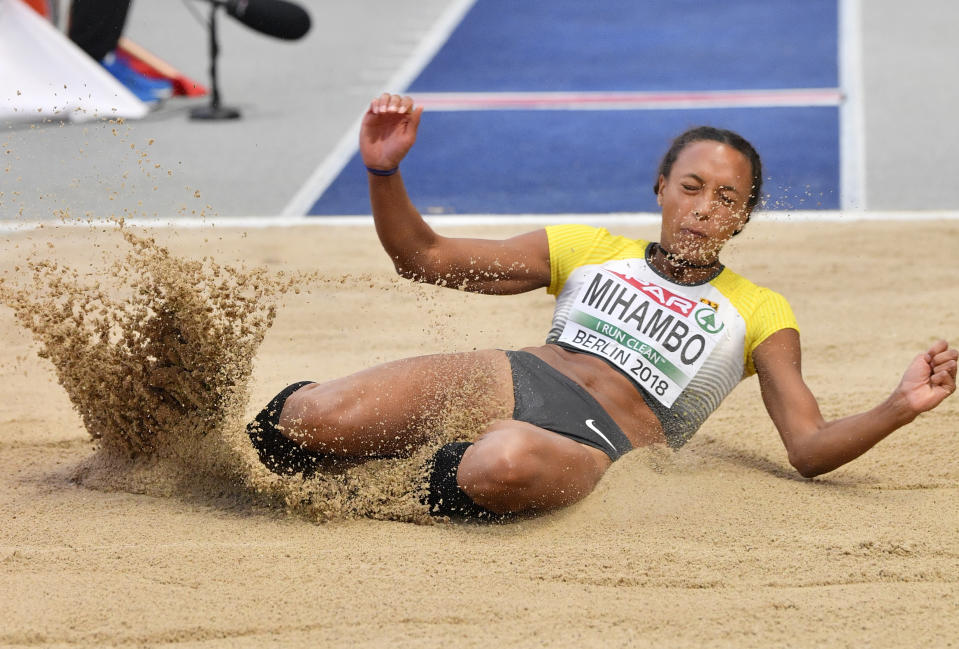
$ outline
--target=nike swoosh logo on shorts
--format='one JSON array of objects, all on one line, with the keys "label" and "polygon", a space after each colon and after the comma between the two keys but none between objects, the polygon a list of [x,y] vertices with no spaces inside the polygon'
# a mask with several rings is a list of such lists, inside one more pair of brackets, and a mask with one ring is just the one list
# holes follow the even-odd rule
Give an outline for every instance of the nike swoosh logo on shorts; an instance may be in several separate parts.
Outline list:
[{"label": "nike swoosh logo on shorts", "polygon": [[617,451],[616,447],[610,441],[594,424],[595,419],[589,419],[585,421],[586,426],[590,428],[594,432],[598,435],[615,451]]}]

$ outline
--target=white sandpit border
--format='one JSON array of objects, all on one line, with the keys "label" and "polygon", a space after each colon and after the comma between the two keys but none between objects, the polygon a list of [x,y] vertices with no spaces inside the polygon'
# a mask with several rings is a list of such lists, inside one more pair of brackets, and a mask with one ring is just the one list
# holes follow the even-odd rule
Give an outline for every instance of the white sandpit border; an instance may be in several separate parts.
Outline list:
[{"label": "white sandpit border", "polygon": [[[123,223],[133,227],[167,229],[234,228],[245,229],[346,226],[361,227],[373,227],[372,216],[309,216],[275,215],[270,216],[218,217],[191,218],[185,217],[155,218],[125,218]],[[438,227],[458,227],[526,225],[531,226],[570,223],[607,226],[656,225],[662,217],[657,213],[640,212],[635,213],[537,214],[481,214],[425,215],[427,222]],[[922,211],[894,211],[882,212],[817,210],[813,211],[779,211],[761,212],[756,215],[756,221],[787,223],[805,223],[822,222],[845,223],[860,222],[959,221],[959,211],[926,210]],[[115,222],[107,219],[85,219],[73,221],[56,221],[0,220],[0,232],[6,233],[39,229],[103,227]]]}]

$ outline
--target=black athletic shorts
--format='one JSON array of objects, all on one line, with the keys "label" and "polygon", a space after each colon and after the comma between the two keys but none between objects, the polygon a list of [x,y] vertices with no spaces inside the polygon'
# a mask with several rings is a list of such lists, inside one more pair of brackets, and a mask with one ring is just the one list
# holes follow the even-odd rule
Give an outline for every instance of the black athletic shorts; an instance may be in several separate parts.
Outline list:
[{"label": "black athletic shorts", "polygon": [[524,421],[605,452],[614,461],[633,448],[631,442],[598,402],[582,387],[533,354],[521,351],[506,351],[511,366],[515,403],[513,419]]}]

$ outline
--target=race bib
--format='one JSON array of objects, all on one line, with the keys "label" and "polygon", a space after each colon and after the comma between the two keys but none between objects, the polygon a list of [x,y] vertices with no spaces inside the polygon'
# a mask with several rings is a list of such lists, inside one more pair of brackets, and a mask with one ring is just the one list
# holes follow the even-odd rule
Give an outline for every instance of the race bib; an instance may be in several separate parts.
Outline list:
[{"label": "race bib", "polygon": [[698,296],[705,290],[703,286],[665,288],[658,276],[642,277],[630,270],[627,264],[619,269],[599,268],[584,282],[572,305],[569,318],[558,340],[567,346],[604,357],[668,408],[697,373],[710,353],[727,332],[717,312],[717,305]]}]

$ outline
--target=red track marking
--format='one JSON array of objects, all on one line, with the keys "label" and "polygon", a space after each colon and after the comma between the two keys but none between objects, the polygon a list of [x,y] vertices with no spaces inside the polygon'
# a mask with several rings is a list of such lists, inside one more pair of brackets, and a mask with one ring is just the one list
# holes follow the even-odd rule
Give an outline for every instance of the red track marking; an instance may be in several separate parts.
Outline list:
[{"label": "red track marking", "polygon": [[838,88],[814,88],[808,89],[739,90],[725,91],[619,92],[578,92],[454,93],[417,93],[414,98],[417,103],[435,111],[485,110],[643,110],[795,106],[838,106],[843,98]]}]

